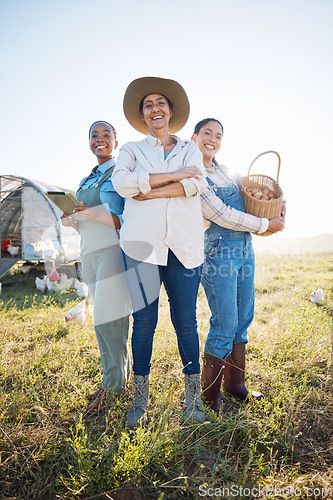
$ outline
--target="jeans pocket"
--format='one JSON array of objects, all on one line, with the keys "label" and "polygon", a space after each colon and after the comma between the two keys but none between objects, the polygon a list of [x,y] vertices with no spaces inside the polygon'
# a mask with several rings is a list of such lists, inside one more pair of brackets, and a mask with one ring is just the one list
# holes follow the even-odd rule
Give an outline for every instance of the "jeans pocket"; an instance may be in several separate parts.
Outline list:
[{"label": "jeans pocket", "polygon": [[219,246],[221,241],[221,237],[209,237],[211,238],[207,238],[205,242],[205,257],[209,257],[210,256],[216,252]]}]

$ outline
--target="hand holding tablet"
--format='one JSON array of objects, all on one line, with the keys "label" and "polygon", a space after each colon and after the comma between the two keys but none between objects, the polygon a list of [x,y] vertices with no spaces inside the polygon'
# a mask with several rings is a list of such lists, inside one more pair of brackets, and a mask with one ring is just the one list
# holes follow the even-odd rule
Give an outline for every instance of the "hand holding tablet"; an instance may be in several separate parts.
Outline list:
[{"label": "hand holding tablet", "polygon": [[44,194],[56,205],[57,205],[60,210],[65,214],[72,217],[76,215],[72,213],[74,209],[82,204],[74,197],[72,193],[59,191],[48,191]]}]

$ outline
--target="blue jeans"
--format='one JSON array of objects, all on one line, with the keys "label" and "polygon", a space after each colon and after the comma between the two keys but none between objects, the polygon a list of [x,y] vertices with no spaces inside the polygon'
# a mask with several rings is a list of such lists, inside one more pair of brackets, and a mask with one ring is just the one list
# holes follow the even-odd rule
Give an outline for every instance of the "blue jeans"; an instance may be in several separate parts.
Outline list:
[{"label": "blue jeans", "polygon": [[255,288],[254,286],[255,260],[250,233],[241,234],[236,233],[225,236],[214,235],[206,238],[205,247],[205,260],[201,278],[211,312],[210,327],[204,349],[207,354],[224,359],[231,353],[234,344],[244,344],[248,342],[247,335],[247,330],[253,319],[254,311]]},{"label": "blue jeans", "polygon": [[124,254],[125,277],[131,297],[133,309],[133,328],[132,337],[133,371],[136,375],[146,376],[150,373],[154,334],[157,325],[160,287],[163,281],[169,300],[171,319],[176,332],[179,351],[184,368],[182,373],[191,374],[200,373],[199,352],[199,342],[196,317],[196,302],[200,278],[201,266],[187,270],[169,249],[167,266],[159,266],[137,261]]}]

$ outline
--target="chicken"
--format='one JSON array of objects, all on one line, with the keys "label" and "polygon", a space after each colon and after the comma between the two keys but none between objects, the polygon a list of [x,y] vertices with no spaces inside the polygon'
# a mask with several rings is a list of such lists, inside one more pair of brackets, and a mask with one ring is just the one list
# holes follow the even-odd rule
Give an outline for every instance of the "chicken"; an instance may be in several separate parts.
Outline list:
[{"label": "chicken", "polygon": [[67,276],[65,273],[61,273],[60,276],[60,283],[57,284],[60,285],[61,289],[70,289],[72,285],[73,281],[73,278],[67,278]]},{"label": "chicken", "polygon": [[14,257],[18,254],[19,250],[19,247],[17,246],[8,245],[7,250],[11,255],[13,257]]},{"label": "chicken", "polygon": [[55,284],[58,282],[54,282],[50,281],[49,276],[46,276],[46,277],[45,281],[47,290],[52,292],[56,291]]},{"label": "chicken", "polygon": [[50,281],[50,280],[49,276],[46,276],[46,286],[48,290],[48,291],[53,292],[66,290],[70,288],[72,283],[72,279],[67,279],[62,281],[60,280],[59,282],[55,281]]},{"label": "chicken", "polygon": [[73,283],[75,288],[77,292],[77,295],[81,298],[87,298],[89,293],[89,290],[87,284],[84,282],[80,282],[78,279],[74,278]]},{"label": "chicken", "polygon": [[55,291],[59,291],[68,290],[70,287],[71,286],[67,284],[69,283],[64,283],[58,282],[60,283],[54,282],[53,284],[53,288]]},{"label": "chicken", "polygon": [[35,282],[37,289],[41,291],[42,292],[44,292],[46,288],[46,282],[47,276],[43,276],[42,278],[36,277]]},{"label": "chicken", "polygon": [[323,290],[321,289],[317,289],[316,291],[311,293],[309,298],[309,302],[310,301],[316,304],[321,304],[323,301]]},{"label": "chicken", "polygon": [[67,312],[65,317],[65,321],[70,321],[74,323],[82,324],[85,321],[86,317],[85,310],[86,304],[85,300],[83,300],[76,305]]}]

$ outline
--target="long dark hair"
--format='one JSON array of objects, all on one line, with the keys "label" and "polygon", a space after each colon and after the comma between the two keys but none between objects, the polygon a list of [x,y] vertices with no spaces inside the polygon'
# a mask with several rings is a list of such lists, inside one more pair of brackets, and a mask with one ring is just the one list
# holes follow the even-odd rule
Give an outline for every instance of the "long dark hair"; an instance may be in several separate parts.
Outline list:
[{"label": "long dark hair", "polygon": [[[201,128],[211,121],[218,123],[221,127],[222,131],[222,137],[224,132],[223,126],[220,121],[214,118],[205,118],[196,124],[194,130],[193,134],[197,134],[200,132]],[[214,156],[212,159],[212,162],[216,165],[218,164]]]}]

